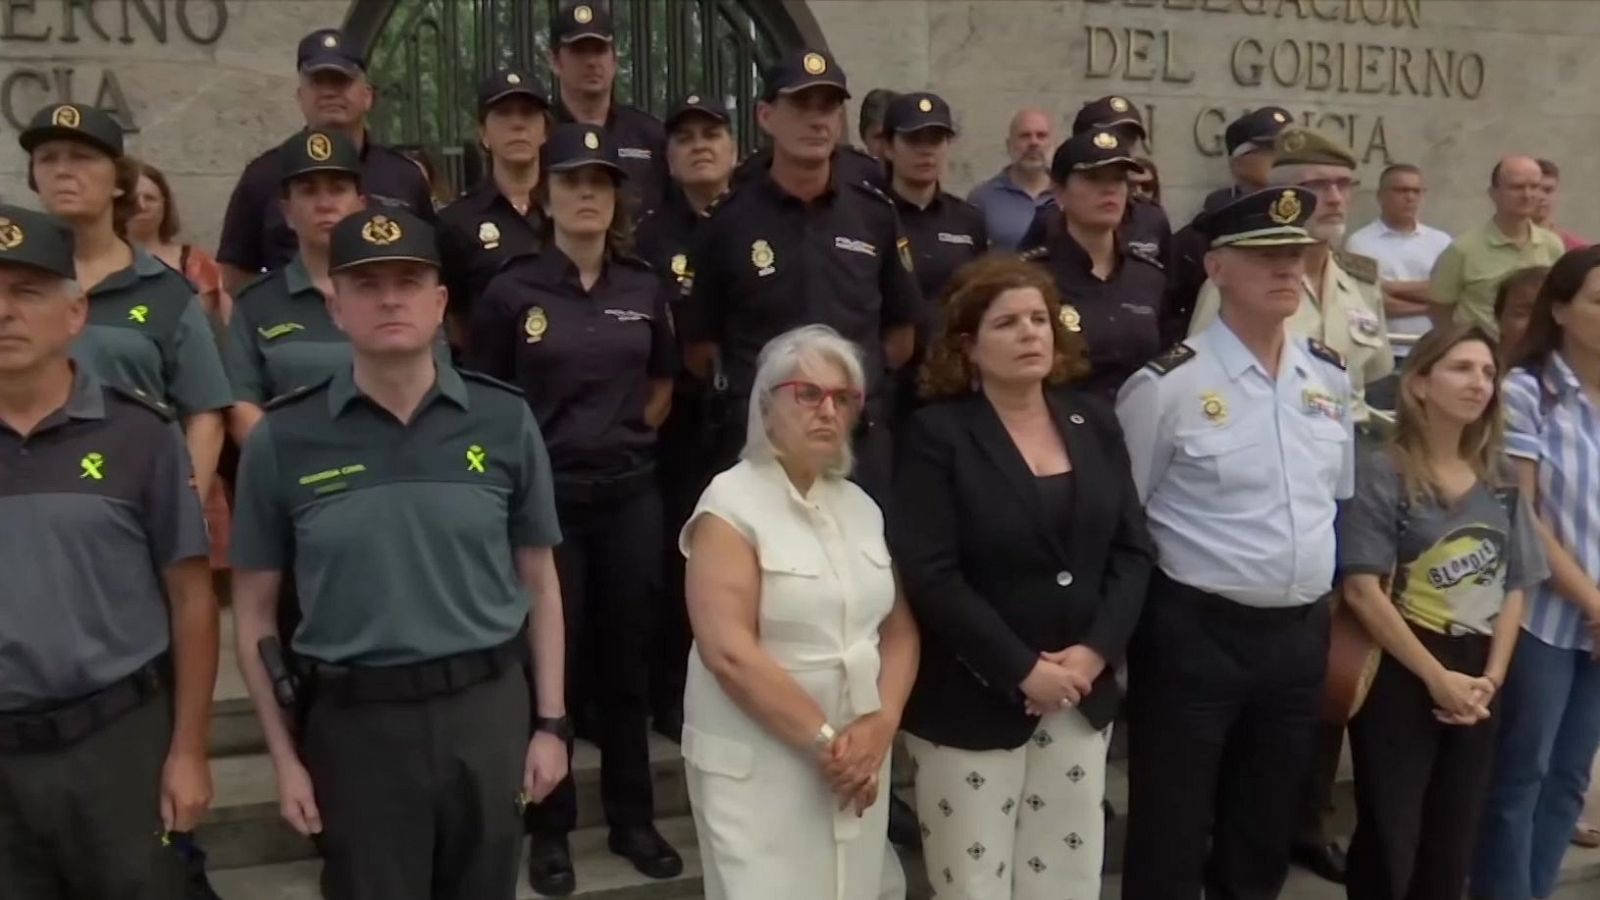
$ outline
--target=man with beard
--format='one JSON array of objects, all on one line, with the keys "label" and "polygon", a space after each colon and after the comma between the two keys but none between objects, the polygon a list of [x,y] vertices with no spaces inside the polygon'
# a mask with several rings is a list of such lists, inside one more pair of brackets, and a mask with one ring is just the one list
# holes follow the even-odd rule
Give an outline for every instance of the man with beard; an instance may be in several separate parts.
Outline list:
[{"label": "man with beard", "polygon": [[1049,165],[1054,146],[1052,121],[1049,113],[1036,109],[1025,109],[1017,111],[1010,124],[1005,145],[1011,163],[993,177],[974,188],[968,195],[968,201],[984,213],[986,227],[993,249],[1016,250],[1039,209],[1052,201]]}]

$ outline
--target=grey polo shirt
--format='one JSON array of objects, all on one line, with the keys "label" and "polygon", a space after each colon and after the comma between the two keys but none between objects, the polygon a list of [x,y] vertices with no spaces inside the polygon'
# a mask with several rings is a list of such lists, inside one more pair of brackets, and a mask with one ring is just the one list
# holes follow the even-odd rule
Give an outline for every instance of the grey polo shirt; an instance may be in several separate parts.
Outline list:
[{"label": "grey polo shirt", "polygon": [[528,618],[529,599],[514,566],[515,549],[552,546],[560,542],[548,455],[534,419],[520,391],[486,377],[440,364],[434,389],[404,425],[359,392],[349,366],[319,385],[275,400],[245,443],[240,467],[232,544],[232,564],[240,569],[294,571],[303,618],[291,644],[298,653],[326,663],[369,666],[407,664],[494,646],[513,638]]},{"label": "grey polo shirt", "polygon": [[209,545],[181,432],[160,409],[121,388],[108,388],[82,367],[77,367],[69,401],[25,436],[0,423],[0,595],[0,712],[52,705],[93,693],[132,673],[168,649],[170,627],[162,570],[182,560],[207,556]]}]

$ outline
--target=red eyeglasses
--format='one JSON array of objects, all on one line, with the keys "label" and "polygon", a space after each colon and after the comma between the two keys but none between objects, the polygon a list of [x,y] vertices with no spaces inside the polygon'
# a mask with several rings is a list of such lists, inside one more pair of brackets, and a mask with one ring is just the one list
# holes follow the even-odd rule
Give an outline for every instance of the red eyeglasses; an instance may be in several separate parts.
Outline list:
[{"label": "red eyeglasses", "polygon": [[824,399],[831,399],[836,410],[841,413],[854,413],[862,407],[864,399],[862,392],[851,388],[829,389],[808,381],[793,380],[774,384],[774,391],[787,387],[792,388],[795,400],[805,408],[819,408]]}]

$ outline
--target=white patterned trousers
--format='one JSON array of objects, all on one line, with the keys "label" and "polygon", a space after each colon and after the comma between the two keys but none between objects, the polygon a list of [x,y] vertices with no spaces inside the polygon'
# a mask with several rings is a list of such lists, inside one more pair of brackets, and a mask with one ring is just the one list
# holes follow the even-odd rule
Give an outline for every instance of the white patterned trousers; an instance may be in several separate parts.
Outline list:
[{"label": "white patterned trousers", "polygon": [[1046,715],[1026,744],[1014,750],[972,751],[940,746],[907,734],[907,743],[914,764],[916,808],[921,824],[928,877],[935,896],[943,900],[1099,900],[1105,836],[1104,799],[1109,731],[1096,731],[1076,710]]}]

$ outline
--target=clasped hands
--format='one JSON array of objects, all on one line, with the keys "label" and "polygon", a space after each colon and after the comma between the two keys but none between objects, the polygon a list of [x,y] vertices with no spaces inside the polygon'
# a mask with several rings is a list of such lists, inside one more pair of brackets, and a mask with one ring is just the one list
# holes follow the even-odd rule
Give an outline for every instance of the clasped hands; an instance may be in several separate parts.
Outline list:
[{"label": "clasped hands", "polygon": [[1058,710],[1075,707],[1091,693],[1095,681],[1105,669],[1107,663],[1098,652],[1082,644],[1070,646],[1060,651],[1041,653],[1033,669],[1020,685],[1025,698],[1025,710],[1030,715],[1039,717]]},{"label": "clasped hands", "polygon": [[1445,724],[1461,726],[1471,726],[1490,718],[1490,704],[1498,688],[1496,682],[1488,676],[1471,676],[1464,673],[1446,670],[1426,686],[1436,706],[1434,713],[1436,720]]},{"label": "clasped hands", "polygon": [[839,733],[831,743],[817,751],[817,761],[838,800],[840,810],[852,809],[859,819],[877,800],[880,789],[879,775],[896,733],[897,724],[880,711],[861,716]]}]

